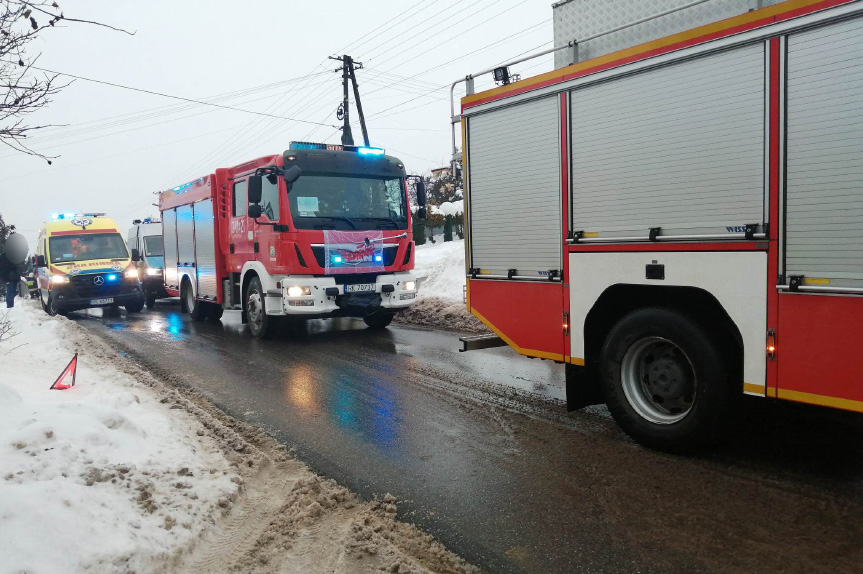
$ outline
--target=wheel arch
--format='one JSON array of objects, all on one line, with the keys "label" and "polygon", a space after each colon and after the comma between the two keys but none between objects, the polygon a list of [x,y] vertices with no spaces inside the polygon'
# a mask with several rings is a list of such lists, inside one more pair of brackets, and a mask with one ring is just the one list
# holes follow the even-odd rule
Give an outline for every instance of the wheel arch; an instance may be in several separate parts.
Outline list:
[{"label": "wheel arch", "polygon": [[573,398],[569,400],[571,409],[601,402],[599,390],[599,362],[603,345],[611,329],[626,315],[636,310],[651,307],[659,307],[679,312],[693,319],[712,332],[718,327],[719,336],[734,359],[735,378],[739,377],[742,384],[744,340],[740,329],[720,302],[713,294],[701,288],[688,286],[660,286],[629,284],[614,284],[605,289],[594,303],[584,320],[584,367],[578,368],[571,366],[567,369],[567,395],[573,394]]}]

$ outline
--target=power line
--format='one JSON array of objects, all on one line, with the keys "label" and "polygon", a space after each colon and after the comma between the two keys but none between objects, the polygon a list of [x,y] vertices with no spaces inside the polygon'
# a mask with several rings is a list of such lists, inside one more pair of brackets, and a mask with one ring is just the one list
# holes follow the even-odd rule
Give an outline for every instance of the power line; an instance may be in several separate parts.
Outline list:
[{"label": "power line", "polygon": [[[33,66],[29,68],[53,74],[60,75],[94,83],[115,87],[128,90],[197,104],[210,106],[231,111],[237,111],[254,115],[311,124],[317,123],[308,120],[304,120],[296,118],[286,117],[233,107],[164,93],[146,89],[133,87],[106,81],[81,76],[63,72],[59,72]],[[329,124],[320,124],[330,127],[336,127]],[[11,62],[5,62],[11,64],[18,64]]]}]

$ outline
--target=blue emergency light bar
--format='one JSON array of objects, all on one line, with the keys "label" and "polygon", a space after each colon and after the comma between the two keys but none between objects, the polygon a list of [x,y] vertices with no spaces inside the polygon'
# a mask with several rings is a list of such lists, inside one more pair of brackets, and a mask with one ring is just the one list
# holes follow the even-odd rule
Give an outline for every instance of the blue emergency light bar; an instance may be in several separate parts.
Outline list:
[{"label": "blue emergency light bar", "polygon": [[51,219],[56,221],[57,220],[62,220],[71,219],[76,215],[73,213],[52,213],[51,215]]},{"label": "blue emergency light bar", "polygon": [[378,148],[346,145],[309,142],[292,141],[289,145],[289,150],[317,150],[340,151],[356,152],[362,155],[384,155],[386,151],[382,148]]}]

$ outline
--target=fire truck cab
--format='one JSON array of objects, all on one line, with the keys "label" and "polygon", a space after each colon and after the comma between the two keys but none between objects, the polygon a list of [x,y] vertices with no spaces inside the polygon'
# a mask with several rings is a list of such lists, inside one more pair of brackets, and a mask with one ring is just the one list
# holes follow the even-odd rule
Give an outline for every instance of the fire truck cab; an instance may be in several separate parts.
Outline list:
[{"label": "fire truck cab", "polygon": [[[361,317],[372,328],[386,328],[396,313],[412,305],[417,294],[411,221],[404,165],[382,149],[295,142],[282,154],[260,158],[231,168],[219,168],[213,173],[160,194],[165,258],[165,284],[167,292],[178,297],[194,319],[220,318],[224,309],[240,309],[254,336],[269,337],[281,318]],[[424,190],[419,189],[420,202],[424,204]]]}]

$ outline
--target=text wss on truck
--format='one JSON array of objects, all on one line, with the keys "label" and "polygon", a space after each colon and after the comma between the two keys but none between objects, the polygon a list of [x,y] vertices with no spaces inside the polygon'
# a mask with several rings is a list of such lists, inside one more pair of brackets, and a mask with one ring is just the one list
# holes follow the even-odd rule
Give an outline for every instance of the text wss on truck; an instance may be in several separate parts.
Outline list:
[{"label": "text wss on truck", "polygon": [[[263,338],[272,335],[277,321],[286,318],[361,317],[372,328],[386,328],[396,313],[412,305],[417,294],[411,221],[404,165],[378,148],[292,142],[285,153],[261,158],[230,168],[220,168],[211,174],[160,194],[165,258],[165,283],[168,293],[178,297],[194,319],[220,318],[224,309],[241,309],[252,334]],[[425,205],[425,191],[421,181],[417,183],[418,203]]]},{"label": "text wss on truck", "polygon": [[115,222],[101,213],[69,214],[52,214],[52,221],[45,223],[39,233],[36,250],[37,285],[39,297],[44,310],[50,315],[65,314],[71,311],[96,307],[113,307],[124,306],[127,311],[133,313],[141,311],[145,302],[135,263],[139,257],[137,250],[129,251]]},{"label": "text wss on truck", "polygon": [[[461,126],[466,193],[467,307],[497,335],[464,339],[465,350],[506,343],[521,354],[565,363],[567,399],[571,409],[605,401],[618,424],[641,444],[673,451],[688,451],[726,431],[725,416],[739,393],[863,412],[863,364],[858,356],[863,340],[863,112],[863,1],[792,0],[745,13],[751,2],[716,2],[690,16],[696,20],[711,14],[729,18],[634,46],[631,40],[657,38],[687,18],[627,32],[622,23],[608,22],[617,34],[593,36],[604,45],[574,36],[558,41],[559,70],[473,94],[471,75],[454,124]],[[555,7],[609,13],[596,3],[571,2]],[[505,82],[510,72],[504,66],[494,74]],[[561,24],[586,21],[568,14]],[[631,2],[637,9],[654,3]]]},{"label": "text wss on truck", "polygon": [[133,226],[127,231],[127,245],[130,250],[137,250],[140,256],[137,266],[147,308],[154,308],[156,299],[170,297],[164,286],[164,256],[161,220],[152,218],[146,218],[133,220]]}]

